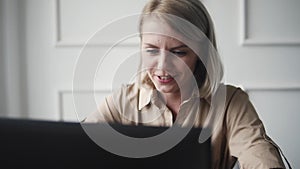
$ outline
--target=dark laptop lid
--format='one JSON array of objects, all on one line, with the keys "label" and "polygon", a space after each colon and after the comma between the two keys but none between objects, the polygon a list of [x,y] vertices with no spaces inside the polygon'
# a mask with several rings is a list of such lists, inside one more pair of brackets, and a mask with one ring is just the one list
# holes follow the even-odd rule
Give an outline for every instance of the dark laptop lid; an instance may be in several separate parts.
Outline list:
[{"label": "dark laptop lid", "polygon": [[[168,151],[156,156],[145,158],[129,158],[116,155],[104,150],[92,141],[84,131],[79,123],[52,122],[44,121],[0,119],[0,149],[1,153],[0,158],[0,165],[10,168],[131,168],[129,169],[141,168],[211,168],[210,138],[205,142],[200,144],[197,140],[202,129],[198,128],[192,128],[188,135],[178,144]],[[113,124],[112,127],[123,134],[134,137],[149,137],[163,132],[168,128],[164,127],[128,126]],[[86,124],[89,125],[102,125],[100,124]]]}]

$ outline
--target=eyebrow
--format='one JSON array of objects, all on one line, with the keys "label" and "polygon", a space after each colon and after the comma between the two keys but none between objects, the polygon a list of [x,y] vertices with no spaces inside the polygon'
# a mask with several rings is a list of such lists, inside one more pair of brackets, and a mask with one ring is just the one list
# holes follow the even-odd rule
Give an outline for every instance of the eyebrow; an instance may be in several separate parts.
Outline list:
[{"label": "eyebrow", "polygon": [[[175,50],[176,49],[188,47],[189,46],[182,44],[184,45],[180,45],[172,48],[169,50]],[[149,45],[147,46],[154,48],[160,48],[154,45],[149,43],[145,43],[145,45]]]},{"label": "eyebrow", "polygon": [[181,48],[185,48],[189,46],[185,45],[179,45],[181,46],[174,47],[169,50],[173,50]]}]

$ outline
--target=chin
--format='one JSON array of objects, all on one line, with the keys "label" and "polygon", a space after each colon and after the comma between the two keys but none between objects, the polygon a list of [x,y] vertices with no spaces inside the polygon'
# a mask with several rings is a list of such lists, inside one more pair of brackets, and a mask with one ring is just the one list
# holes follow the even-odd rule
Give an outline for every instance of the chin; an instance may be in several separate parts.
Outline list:
[{"label": "chin", "polygon": [[162,93],[176,93],[180,90],[176,87],[174,86],[165,86],[155,85],[156,89],[157,90]]}]

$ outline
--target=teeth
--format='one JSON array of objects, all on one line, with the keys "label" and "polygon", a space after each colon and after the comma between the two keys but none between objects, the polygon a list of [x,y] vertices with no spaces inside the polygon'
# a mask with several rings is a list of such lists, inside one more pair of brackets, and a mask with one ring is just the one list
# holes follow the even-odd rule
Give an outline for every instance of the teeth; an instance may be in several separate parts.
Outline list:
[{"label": "teeth", "polygon": [[163,80],[167,80],[171,78],[171,76],[161,76],[159,77]]}]

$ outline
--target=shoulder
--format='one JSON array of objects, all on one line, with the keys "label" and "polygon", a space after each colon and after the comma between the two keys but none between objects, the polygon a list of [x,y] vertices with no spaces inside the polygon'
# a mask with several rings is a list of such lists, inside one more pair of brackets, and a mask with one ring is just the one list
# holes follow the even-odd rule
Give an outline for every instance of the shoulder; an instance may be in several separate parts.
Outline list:
[{"label": "shoulder", "polygon": [[234,85],[229,85],[221,84],[220,87],[221,88],[225,89],[226,95],[226,102],[228,102],[228,104],[235,102],[236,103],[241,103],[239,104],[246,102],[250,101],[249,100],[249,97],[246,91],[245,91],[239,87],[233,86]]},{"label": "shoulder", "polygon": [[253,105],[250,100],[248,95],[247,92],[242,89],[241,88],[230,85],[226,85],[227,96],[226,103],[227,101],[226,112],[227,116],[227,120],[234,122],[242,121],[246,121],[250,123],[254,120],[254,121],[259,120],[258,114],[257,113]]},{"label": "shoulder", "polygon": [[238,87],[231,85],[225,85],[226,87],[226,93],[228,102],[230,102],[232,104],[243,104],[249,102],[249,97],[248,93],[239,87]]},{"label": "shoulder", "polygon": [[243,112],[252,111],[250,112],[255,112],[254,108],[251,103],[248,94],[244,90],[239,87],[233,86],[234,85],[229,85],[221,84],[217,92],[223,94],[223,95],[218,94],[224,98],[225,98],[225,109],[224,109],[228,117],[229,116],[234,116]]}]

